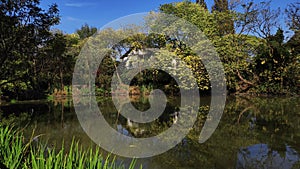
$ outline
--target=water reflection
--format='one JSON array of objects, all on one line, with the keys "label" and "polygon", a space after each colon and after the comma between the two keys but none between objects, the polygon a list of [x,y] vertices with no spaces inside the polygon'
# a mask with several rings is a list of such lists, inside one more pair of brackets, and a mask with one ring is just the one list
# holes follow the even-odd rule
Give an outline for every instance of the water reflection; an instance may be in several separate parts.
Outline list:
[{"label": "water reflection", "polygon": [[[193,168],[195,169],[204,168],[300,168],[300,112],[300,98],[248,98],[234,97],[228,98],[223,116],[217,129],[209,140],[202,144],[198,142],[200,132],[205,121],[215,117],[206,117],[209,109],[209,98],[202,97],[199,115],[193,128],[188,135],[182,142],[172,149],[165,153],[151,158],[139,159],[138,162],[143,164],[144,168],[166,169],[167,168]],[[21,103],[10,105],[4,105],[0,106],[1,117],[0,118],[2,123],[14,123],[22,127],[27,126],[24,131],[26,135],[31,136],[32,130],[35,129],[35,135],[44,134],[40,139],[48,140],[49,144],[59,145],[64,141],[67,147],[74,137],[82,143],[85,148],[93,144],[93,143],[80,126],[73,108],[71,99],[60,101],[45,101]],[[128,120],[119,114],[117,110],[115,109],[111,100],[106,98],[98,98],[98,105],[106,120],[113,128],[121,134],[133,137],[150,137],[167,129],[174,123],[174,113],[179,111],[177,109],[180,99],[174,98],[168,100],[167,107],[162,116],[157,120],[148,124],[128,124]],[[141,110],[146,110],[149,106],[147,99],[142,98],[133,100],[133,105]],[[118,159],[129,163],[130,159],[118,157]],[[103,150],[103,154],[108,153]]]},{"label": "water reflection", "polygon": [[300,160],[299,155],[296,150],[295,150],[289,146],[285,146],[285,150],[281,152],[275,151],[277,150],[273,150],[266,144],[258,144],[243,148],[239,149],[238,158],[236,169],[244,169],[248,168],[255,169],[287,169],[296,168],[300,167],[299,158]]}]

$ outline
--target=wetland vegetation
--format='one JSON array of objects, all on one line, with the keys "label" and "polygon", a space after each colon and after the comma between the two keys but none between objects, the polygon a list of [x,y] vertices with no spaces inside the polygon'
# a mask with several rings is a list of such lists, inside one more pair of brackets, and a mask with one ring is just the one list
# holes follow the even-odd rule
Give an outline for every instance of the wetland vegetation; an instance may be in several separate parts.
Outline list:
[{"label": "wetland vegetation", "polygon": [[[143,32],[141,27],[132,25],[118,30],[111,29],[99,30],[86,24],[70,35],[52,27],[60,23],[59,5],[53,4],[46,9],[40,8],[40,0],[0,0],[0,9],[0,146],[0,168],[133,168],[137,167],[161,169],[172,168],[300,168],[300,134],[300,107],[299,103],[300,77],[300,2],[291,3],[282,10],[272,8],[271,1],[239,1],[215,0],[212,9],[208,9],[205,1],[185,1],[160,5],[158,11],[173,15],[186,20],[194,25],[203,32],[215,49],[223,65],[226,79],[227,99],[222,119],[216,131],[207,142],[200,144],[198,138],[205,120],[214,120],[214,116],[207,116],[210,106],[211,81],[202,59],[209,59],[211,51],[206,46],[208,41],[201,41],[200,51],[209,56],[197,56],[195,52],[183,42],[185,37],[191,37],[191,34],[182,35],[178,32],[174,34],[166,35]],[[130,80],[126,73],[120,78],[129,80],[131,85],[124,85],[115,93],[111,91],[112,76],[118,72],[117,66],[126,69],[140,69],[139,64],[150,60],[153,53],[149,52],[148,48],[160,50],[155,54],[162,63],[161,67],[171,67],[177,71],[180,78],[195,78],[201,97],[201,101],[197,119],[189,134],[175,147],[167,152],[154,157],[135,160],[112,155],[94,144],[80,126],[74,109],[75,95],[97,96],[97,103],[109,125],[121,134],[137,138],[154,136],[176,123],[181,99],[179,86],[172,76],[165,72],[157,69],[148,69],[141,71]],[[79,88],[72,89],[72,81],[75,64],[84,46],[93,40],[98,41],[97,36],[93,36],[96,32],[103,37],[123,37],[125,33],[133,35],[116,43],[109,38],[104,44],[108,51],[98,68],[90,73],[96,76],[94,86],[88,81]],[[132,103],[138,110],[144,111],[150,108],[148,96],[153,89],[160,89],[166,93],[168,99],[165,111],[158,119],[148,124],[137,124],[120,115],[111,98],[112,95],[121,95],[129,90],[131,100],[122,104]],[[172,32],[172,26],[165,28],[153,21],[160,18],[152,12],[144,19],[148,30],[162,29],[166,32]],[[176,59],[183,61],[193,73],[192,77],[186,75],[183,68],[177,65]],[[183,82],[181,86],[188,90],[192,86]],[[165,64],[165,58],[173,61]],[[91,93],[90,88],[96,89]]]}]

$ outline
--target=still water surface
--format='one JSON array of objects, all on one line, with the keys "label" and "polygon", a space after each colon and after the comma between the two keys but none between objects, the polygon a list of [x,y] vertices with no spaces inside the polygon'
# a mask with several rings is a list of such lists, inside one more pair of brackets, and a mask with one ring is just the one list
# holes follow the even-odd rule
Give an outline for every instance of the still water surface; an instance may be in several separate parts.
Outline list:
[{"label": "still water surface", "polygon": [[[210,104],[210,97],[202,97],[198,118],[193,128],[183,141],[175,147],[167,152],[151,158],[138,159],[138,163],[143,164],[143,168],[148,169],[173,169],[228,168],[242,169],[247,168],[259,169],[264,168],[285,169],[296,168],[300,168],[300,98],[294,97],[277,98],[245,97],[228,97],[225,108],[220,124],[209,140],[201,144],[198,141],[201,128],[205,121],[211,118],[206,116],[208,112]],[[4,105],[0,105],[0,110],[3,122],[12,123],[24,127],[25,135],[30,136],[35,129],[34,135],[43,135],[38,138],[41,140],[47,140],[49,146],[53,145],[60,146],[63,140],[67,148],[73,138],[80,141],[83,147],[88,147],[94,144],[81,127],[76,115],[71,98],[65,98],[52,101],[36,101]],[[147,124],[133,124],[134,127],[128,127],[128,120],[121,116],[114,107],[113,102],[108,98],[98,98],[98,104],[107,122],[120,133],[134,137],[151,137],[167,129],[175,120],[173,115],[178,109],[181,98],[169,98],[165,112],[159,119],[154,122]],[[131,101],[135,107],[142,111],[147,110],[150,106],[147,98],[136,98]],[[127,164],[132,160],[118,156],[118,160]],[[104,155],[108,153],[103,150]]]}]

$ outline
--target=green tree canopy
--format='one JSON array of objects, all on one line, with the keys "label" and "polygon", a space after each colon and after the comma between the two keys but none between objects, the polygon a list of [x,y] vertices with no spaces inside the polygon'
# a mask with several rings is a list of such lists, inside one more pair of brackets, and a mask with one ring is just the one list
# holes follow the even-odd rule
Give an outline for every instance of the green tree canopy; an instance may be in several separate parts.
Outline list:
[{"label": "green tree canopy", "polygon": [[229,10],[229,7],[228,0],[214,0],[214,5],[212,7],[212,11],[225,12]]},{"label": "green tree canopy", "polygon": [[29,88],[34,88],[33,77],[37,71],[36,66],[36,62],[39,58],[41,54],[41,48],[46,45],[51,35],[50,31],[50,27],[59,23],[59,11],[56,4],[51,5],[47,10],[40,8],[40,0],[0,0],[0,37],[1,41],[0,46],[0,88],[3,91],[14,91]]},{"label": "green tree canopy", "polygon": [[89,37],[93,35],[97,32],[97,28],[90,26],[88,24],[84,24],[86,25],[83,25],[80,29],[76,30],[76,33],[79,35],[80,39],[84,39]]},{"label": "green tree canopy", "polygon": [[207,9],[207,6],[205,0],[196,0],[196,4],[198,4],[204,8]]}]

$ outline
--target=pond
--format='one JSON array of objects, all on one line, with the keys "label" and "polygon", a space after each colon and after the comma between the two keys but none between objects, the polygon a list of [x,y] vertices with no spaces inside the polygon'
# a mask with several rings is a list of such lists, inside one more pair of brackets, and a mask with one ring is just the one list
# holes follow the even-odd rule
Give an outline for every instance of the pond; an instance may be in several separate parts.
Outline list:
[{"label": "pond", "polygon": [[[204,143],[199,144],[199,135],[204,123],[209,117],[206,116],[210,107],[210,97],[202,97],[198,117],[193,128],[185,138],[176,146],[170,150],[155,157],[137,159],[139,164],[143,164],[143,168],[148,169],[164,169],[168,168],[181,169],[218,168],[234,168],[238,169],[249,168],[300,168],[300,98],[296,97],[279,97],[275,98],[265,97],[228,97],[223,115],[219,125],[210,138]],[[14,104],[0,105],[1,119],[3,123],[14,123],[22,128],[26,136],[30,137],[34,129],[34,136],[40,135],[39,140],[46,140],[49,146],[61,146],[63,141],[67,148],[73,139],[78,140],[82,144],[84,148],[95,145],[82,128],[79,122],[73,106],[72,98],[64,98],[51,101],[42,100],[38,101],[22,102]],[[151,137],[165,130],[173,124],[175,120],[174,115],[179,106],[180,98],[168,98],[168,102],[164,113],[154,122],[147,124],[134,124],[118,113],[111,99],[107,98],[97,98],[99,107],[103,115],[112,128],[125,135],[138,138],[145,137]],[[136,98],[131,100],[132,104],[138,109],[142,111],[147,110],[150,106],[147,98]],[[132,160],[124,157],[117,157],[117,160],[127,164]],[[133,129],[132,125],[140,125]],[[103,155],[109,153],[103,150]]]}]

